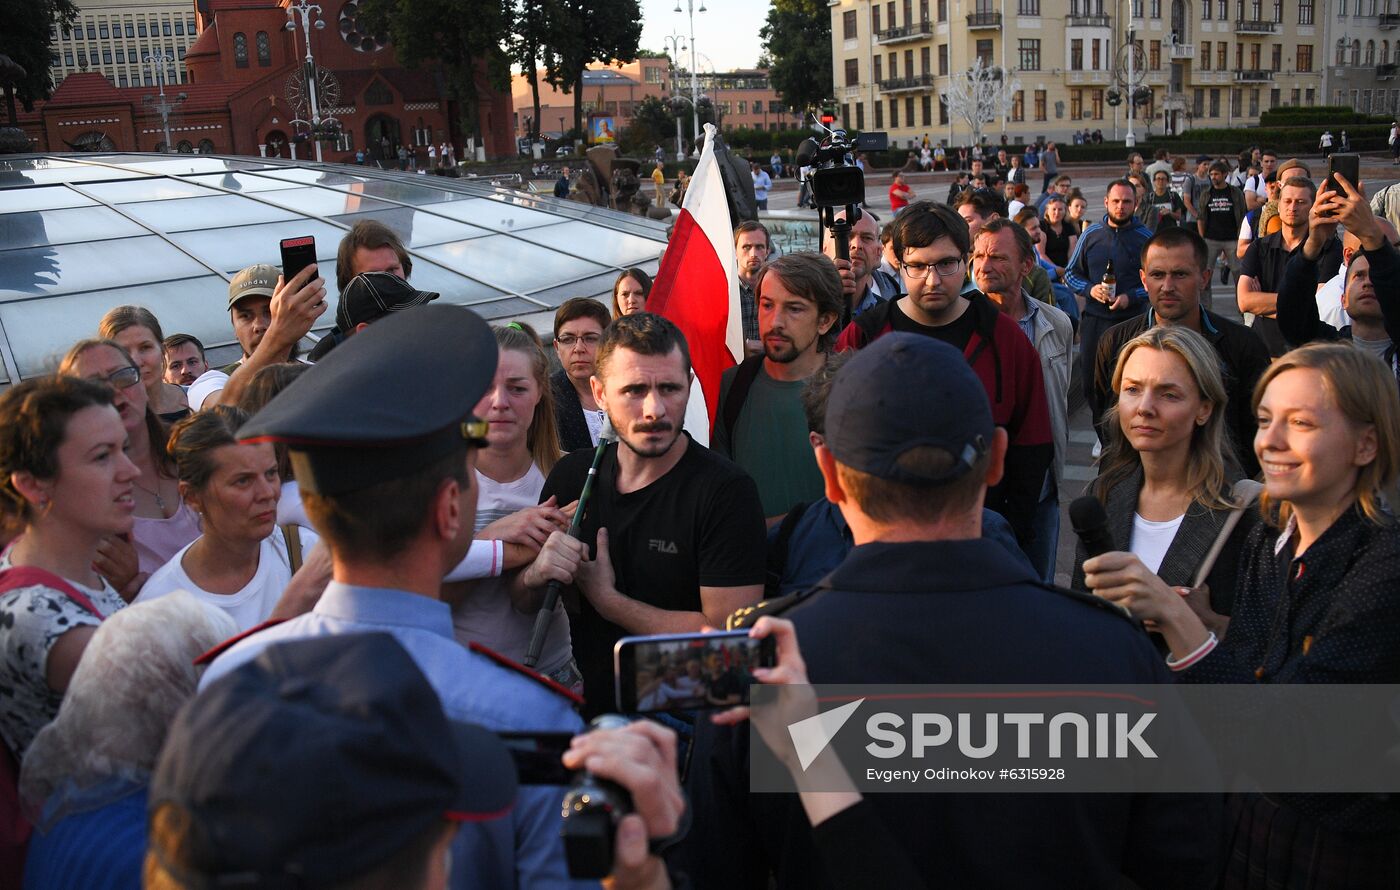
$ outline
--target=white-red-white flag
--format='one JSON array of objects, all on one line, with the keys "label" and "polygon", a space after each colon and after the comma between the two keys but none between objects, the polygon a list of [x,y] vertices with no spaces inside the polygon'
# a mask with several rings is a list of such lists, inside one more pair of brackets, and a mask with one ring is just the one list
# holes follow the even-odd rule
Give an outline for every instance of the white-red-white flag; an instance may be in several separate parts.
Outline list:
[{"label": "white-red-white flag", "polygon": [[686,336],[695,375],[687,418],[698,418],[698,408],[703,403],[707,424],[702,432],[694,422],[686,424],[691,435],[707,443],[717,413],[721,374],[744,356],[737,264],[733,248],[733,233],[724,183],[714,148],[715,126],[705,124],[706,141],[694,175],[691,180],[648,301],[648,309],[673,321]]}]

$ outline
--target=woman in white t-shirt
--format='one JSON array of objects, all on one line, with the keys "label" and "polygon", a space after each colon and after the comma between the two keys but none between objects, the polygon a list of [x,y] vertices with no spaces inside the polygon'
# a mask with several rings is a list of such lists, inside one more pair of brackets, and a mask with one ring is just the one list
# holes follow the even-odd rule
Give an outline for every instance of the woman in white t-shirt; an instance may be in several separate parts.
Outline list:
[{"label": "woman in white t-shirt", "polygon": [[[477,452],[475,479],[480,486],[476,514],[476,537],[525,545],[537,551],[554,530],[567,530],[569,517],[553,500],[538,503],[546,476],[560,457],[546,356],[537,338],[525,325],[514,324],[493,329],[501,352],[494,381],[475,409],[475,415],[489,421],[488,447]],[[510,597],[511,574],[445,585],[444,596],[453,606],[456,637],[465,644],[477,643],[517,662],[525,657],[536,613],[516,610]],[[537,668],[543,674],[572,689],[581,688],[581,677],[573,660],[568,619],[561,602],[556,608]]]},{"label": "woman in white t-shirt", "polygon": [[[276,525],[280,486],[276,455],[271,444],[240,444],[235,433],[247,421],[247,412],[228,406],[218,406],[178,422],[172,431],[169,448],[176,465],[182,499],[201,517],[203,533],[150,576],[136,601],[149,601],[181,588],[230,614],[242,632],[266,620],[282,596],[294,572],[284,535]],[[309,549],[311,542],[303,538],[303,546]]]},{"label": "woman in white t-shirt", "polygon": [[[1221,636],[1231,610],[1239,557],[1248,532],[1259,519],[1252,505],[1242,514],[1201,589],[1191,590],[1195,576],[1232,512],[1255,495],[1231,490],[1242,476],[1225,435],[1226,392],[1220,371],[1220,361],[1209,341],[1182,325],[1155,326],[1123,346],[1111,381],[1118,400],[1103,419],[1108,436],[1099,476],[1089,489],[1105,506],[1110,531],[1118,548],[1132,552],[1151,571],[1191,600],[1192,607]],[[1073,586],[1084,590],[1083,564],[1087,558],[1082,544],[1077,547]]]}]

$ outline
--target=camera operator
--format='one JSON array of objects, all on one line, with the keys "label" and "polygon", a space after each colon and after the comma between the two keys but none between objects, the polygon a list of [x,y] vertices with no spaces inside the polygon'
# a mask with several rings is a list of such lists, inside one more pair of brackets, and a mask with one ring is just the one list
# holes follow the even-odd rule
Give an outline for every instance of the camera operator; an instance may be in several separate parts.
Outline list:
[{"label": "camera operator", "polygon": [[[851,228],[849,242],[849,260],[837,258],[835,238],[829,237],[823,238],[822,253],[833,262],[840,277],[843,294],[850,307],[845,317],[854,318],[882,301],[899,298],[903,292],[897,279],[880,268],[882,248],[879,238],[880,220],[872,211],[862,210],[859,218]],[[845,211],[836,211],[834,219],[843,222],[846,218]]]},{"label": "camera operator", "polygon": [[[824,445],[816,449],[829,496],[842,510],[856,546],[836,570],[786,612],[804,641],[806,662],[812,683],[1154,683],[1168,681],[1166,669],[1138,627],[1094,599],[1046,585],[993,542],[980,540],[982,501],[1002,474],[1009,437],[996,427],[983,385],[956,348],[926,337],[891,333],[845,363],[831,386]],[[933,794],[891,794],[871,797],[893,844],[906,852],[920,875],[948,886],[1107,887],[1124,875],[1146,888],[1200,887],[1213,872],[1219,803],[1202,796]],[[700,887],[753,887],[771,870],[779,887],[834,887],[823,871],[815,837],[793,795],[749,794],[746,728],[698,727],[688,784],[697,823],[707,827],[678,848],[678,859]]]}]

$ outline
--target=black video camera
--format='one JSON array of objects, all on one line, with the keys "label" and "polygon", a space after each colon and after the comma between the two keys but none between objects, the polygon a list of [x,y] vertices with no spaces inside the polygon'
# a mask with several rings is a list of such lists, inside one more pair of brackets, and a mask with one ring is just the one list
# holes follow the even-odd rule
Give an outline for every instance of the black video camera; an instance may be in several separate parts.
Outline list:
[{"label": "black video camera", "polygon": [[[617,783],[596,776],[585,769],[576,774],[564,798],[562,810],[563,822],[561,829],[570,876],[582,879],[602,879],[612,872],[617,826],[621,819],[634,810],[630,794]],[[590,722],[589,729],[613,729],[625,726],[631,721],[618,715],[604,714]]]},{"label": "black video camera", "polygon": [[800,145],[796,155],[796,164],[815,168],[808,178],[814,204],[820,208],[858,206],[865,200],[864,173],[849,159],[854,147],[845,130],[835,128],[820,142],[810,137]]}]

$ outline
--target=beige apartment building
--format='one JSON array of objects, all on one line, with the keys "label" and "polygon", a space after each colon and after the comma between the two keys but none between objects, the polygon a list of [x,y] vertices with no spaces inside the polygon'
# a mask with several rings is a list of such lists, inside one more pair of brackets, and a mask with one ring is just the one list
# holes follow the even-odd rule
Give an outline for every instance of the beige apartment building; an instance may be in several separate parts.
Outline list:
[{"label": "beige apartment building", "polygon": [[[1127,136],[1128,28],[1133,29],[1133,82],[1151,95],[1132,125],[1138,140],[1165,130],[1253,125],[1262,112],[1276,106],[1325,104],[1331,97],[1325,85],[1340,73],[1351,78],[1346,90],[1379,89],[1373,82],[1400,59],[1400,44],[1387,56],[1367,56],[1365,36],[1348,39],[1346,65],[1329,72],[1329,32],[1336,21],[1354,27],[1355,17],[1336,17],[1334,4],[1368,5],[1367,27],[1394,26],[1378,9],[1395,0],[884,0],[831,0],[835,94],[843,123],[856,129],[888,132],[899,146],[924,135],[954,146],[971,140],[968,124],[951,115],[943,99],[951,72],[966,71],[978,57],[1017,84],[1006,110],[982,127],[986,141],[1028,142],[1040,137],[1064,141],[1087,128],[1111,139]],[[1110,89],[1121,91],[1126,101],[1115,107],[1109,104]],[[1389,108],[1400,96],[1399,91],[1383,100]]]},{"label": "beige apartment building", "polygon": [[51,72],[54,84],[59,84],[70,74],[85,71],[102,73],[115,86],[156,86],[154,66],[142,63],[147,56],[160,52],[174,60],[174,65],[166,71],[166,83],[175,84],[188,82],[184,59],[187,50],[197,37],[195,4],[190,0],[148,0],[141,2],[126,0],[76,0],[80,15],[71,29],[53,28],[51,32]]}]

